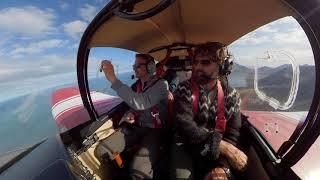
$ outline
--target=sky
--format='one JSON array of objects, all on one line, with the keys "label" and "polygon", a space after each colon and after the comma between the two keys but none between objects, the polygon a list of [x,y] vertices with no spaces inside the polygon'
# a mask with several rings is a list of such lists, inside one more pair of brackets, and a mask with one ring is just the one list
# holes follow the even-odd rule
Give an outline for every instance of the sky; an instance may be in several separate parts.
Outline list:
[{"label": "sky", "polygon": [[[78,45],[83,32],[94,17],[106,4],[109,0],[93,0],[89,1],[81,0],[53,0],[49,1],[29,0],[12,1],[6,0],[1,0],[0,9],[0,102],[35,91],[69,83],[76,80],[76,58]],[[261,59],[267,55],[264,53],[268,50],[274,59],[263,63],[268,66],[276,66],[289,63],[288,59],[280,51],[291,54],[299,64],[313,64],[313,56],[309,42],[306,36],[296,20],[290,17],[285,17],[262,27],[244,36],[230,45],[230,51],[234,56],[237,63],[248,66],[253,66],[253,60],[257,59]],[[112,59],[115,64],[119,65],[119,71],[131,71],[131,66],[133,62],[134,52],[120,49],[104,48],[96,48],[91,51],[89,59],[89,69],[90,77],[96,77],[99,64],[101,59]]]},{"label": "sky", "polygon": [[229,48],[235,56],[235,61],[241,64],[248,66],[252,66],[252,59],[262,59],[266,57],[268,52],[273,58],[269,63],[263,62],[267,66],[272,66],[270,67],[278,66],[284,64],[289,64],[289,61],[287,57],[288,55],[293,57],[297,64],[302,65],[307,64],[314,65],[314,59],[310,44],[305,33],[301,27],[296,20],[292,17],[285,17],[280,19],[263,26],[247,34],[231,44]]}]

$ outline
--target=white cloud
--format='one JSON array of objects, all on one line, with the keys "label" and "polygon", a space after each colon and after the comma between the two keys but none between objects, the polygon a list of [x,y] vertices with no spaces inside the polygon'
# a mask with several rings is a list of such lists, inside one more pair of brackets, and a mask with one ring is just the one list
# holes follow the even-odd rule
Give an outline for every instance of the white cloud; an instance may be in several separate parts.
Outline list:
[{"label": "white cloud", "polygon": [[65,10],[68,9],[69,5],[70,6],[68,2],[64,0],[60,0],[59,2],[61,9]]},{"label": "white cloud", "polygon": [[76,59],[75,55],[70,54],[68,55],[48,55],[38,56],[32,59],[27,58],[16,60],[18,59],[5,59],[5,61],[0,61],[0,102],[16,97],[24,95],[49,88],[78,81],[76,80]]},{"label": "white cloud", "polygon": [[273,25],[288,24],[292,25],[297,22],[296,21],[292,16],[287,16],[285,17],[280,19],[275,21],[276,22],[269,23]]},{"label": "white cloud", "polygon": [[15,68],[17,69],[8,69],[3,67],[4,65],[2,64],[2,68],[0,68],[1,69],[0,74],[0,80],[2,79],[6,79],[3,77],[8,77],[14,75],[14,74],[20,72],[18,71],[22,72],[23,70],[22,68],[20,69]]},{"label": "white cloud", "polygon": [[4,48],[3,47],[1,47],[9,43],[12,37],[9,33],[5,33],[4,35],[3,33],[0,39],[0,49]]},{"label": "white cloud", "polygon": [[[49,75],[36,77],[34,78],[22,79],[15,81],[7,81],[3,83],[0,83],[0,102],[3,102],[11,99],[17,97],[40,91],[45,90],[49,88],[56,87],[69,84],[74,84],[71,86],[77,86],[76,82],[77,82],[76,72],[71,72],[69,73],[57,74],[53,74]],[[18,84],[19,86],[16,85]]]},{"label": "white cloud", "polygon": [[[58,55],[55,54],[51,55],[38,55],[34,58],[30,59],[27,55],[24,59],[15,59],[11,58],[0,60],[0,102],[16,97],[52,87],[56,87],[62,85],[73,83],[76,85],[77,78],[76,77],[76,54]],[[93,70],[87,69],[93,73],[89,73],[90,77],[97,77],[98,68],[100,63],[96,58],[94,59],[90,58],[89,63]],[[100,72],[99,77],[104,77]]]},{"label": "white cloud", "polygon": [[[251,45],[253,46],[260,45],[266,45],[267,43],[282,47],[293,46],[299,46],[297,47],[305,46],[309,45],[309,42],[302,28],[294,28],[283,30],[276,30],[266,26],[266,28],[258,29],[257,30],[246,35],[242,37],[238,40],[231,44],[237,46]],[[269,34],[265,34],[268,30]]]},{"label": "white cloud", "polygon": [[80,38],[80,37],[85,30],[88,24],[86,22],[78,20],[75,20],[77,21],[73,21],[68,23],[63,24],[64,31],[69,35],[74,38]]},{"label": "white cloud", "polygon": [[304,45],[309,44],[307,37],[304,32],[301,28],[291,28],[293,29],[289,29],[288,32],[283,32],[274,34],[274,35],[272,38],[273,42],[278,44],[287,45],[297,45],[302,44]]},{"label": "white cloud", "polygon": [[79,13],[82,18],[86,21],[89,22],[94,18],[97,13],[98,9],[97,11],[97,8],[91,5],[87,4],[84,5],[84,6],[79,9]]},{"label": "white cloud", "polygon": [[79,43],[76,43],[72,45],[71,44],[70,48],[77,49],[78,49],[79,45]]},{"label": "white cloud", "polygon": [[8,58],[3,61],[0,60],[0,84],[13,81],[18,81],[22,79],[37,78],[48,75],[65,73],[72,72],[76,72],[76,59],[75,55],[70,54],[68,55],[40,55],[31,59],[31,58],[27,57],[20,59]]},{"label": "white cloud", "polygon": [[110,0],[94,0],[98,3],[102,3],[106,1],[106,2]]},{"label": "white cloud", "polygon": [[57,30],[54,26],[54,21],[56,17],[54,11],[51,9],[42,9],[32,6],[27,6],[25,7],[13,7],[7,8],[0,10],[0,29],[4,30],[4,31],[17,33],[25,35],[40,35],[44,33],[51,33]]},{"label": "white cloud", "polygon": [[294,18],[290,16],[291,17],[288,16],[275,21],[265,25],[249,33],[242,37],[238,40],[233,43],[233,45],[263,45],[267,43],[269,43],[279,45],[288,45],[292,46],[295,44],[308,42],[308,41],[305,34],[303,30]]},{"label": "white cloud", "polygon": [[36,109],[36,103],[35,103],[37,99],[38,93],[34,93],[26,97],[26,98],[23,102],[23,103],[18,106],[13,112],[18,118],[18,120],[22,122],[22,123],[26,123],[29,119],[30,120],[33,113]]},{"label": "white cloud", "polygon": [[5,55],[8,51],[8,47],[7,44],[11,41],[12,37],[9,33],[6,33],[2,34],[2,35],[0,39],[0,57]]},{"label": "white cloud", "polygon": [[9,55],[15,57],[20,57],[24,55],[40,53],[48,49],[52,48],[56,48],[64,46],[64,45],[68,42],[63,40],[57,39],[52,39],[50,40],[44,40],[37,42],[31,43],[27,46],[23,47],[21,45],[17,45],[15,49],[10,52]]},{"label": "white cloud", "polygon": [[[269,51],[275,51],[282,50],[289,53],[293,55],[298,64],[314,64],[314,60],[312,50],[308,39],[305,33],[296,20],[291,17],[287,17],[274,22],[273,22],[258,29],[242,37],[230,45],[231,52],[239,59],[240,63],[244,65],[249,65],[253,63],[256,58],[261,56],[264,52]],[[277,62],[272,65],[280,65],[284,63],[289,63],[289,60],[283,61],[277,58]]]},{"label": "white cloud", "polygon": [[238,46],[253,45],[257,45],[266,43],[271,40],[267,37],[269,36],[258,34],[260,33],[252,32],[242,37],[238,40],[231,44],[234,46]]},{"label": "white cloud", "polygon": [[264,33],[274,33],[278,32],[278,29],[273,27],[269,25],[265,25],[267,26],[264,26],[260,28],[259,27],[259,32]]}]

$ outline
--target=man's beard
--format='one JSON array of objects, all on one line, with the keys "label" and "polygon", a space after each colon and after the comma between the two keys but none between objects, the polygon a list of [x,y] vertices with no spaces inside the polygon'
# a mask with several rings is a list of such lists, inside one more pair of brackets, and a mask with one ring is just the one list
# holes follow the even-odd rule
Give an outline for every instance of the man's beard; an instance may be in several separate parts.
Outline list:
[{"label": "man's beard", "polygon": [[203,85],[207,84],[213,80],[214,80],[218,78],[218,76],[213,74],[213,73],[209,75],[201,71],[200,73],[199,70],[196,74],[196,79],[197,83],[201,84],[199,85]]}]

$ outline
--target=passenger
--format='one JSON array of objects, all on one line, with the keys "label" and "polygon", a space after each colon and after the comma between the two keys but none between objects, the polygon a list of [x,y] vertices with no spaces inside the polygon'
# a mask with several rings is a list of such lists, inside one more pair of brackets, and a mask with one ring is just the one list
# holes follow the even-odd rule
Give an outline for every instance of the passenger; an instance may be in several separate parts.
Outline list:
[{"label": "passenger", "polygon": [[[221,75],[223,63],[230,57],[227,50],[226,46],[217,42],[208,42],[197,46],[194,53],[193,63],[194,69],[192,78],[179,84],[177,89],[174,94],[175,99],[174,103],[176,132],[171,154],[172,166],[172,179],[203,179],[206,173],[210,172],[206,178],[216,179],[224,179],[231,177],[230,164],[233,169],[239,170],[243,170],[246,165],[247,157],[243,152],[236,148],[238,140],[241,125],[240,102],[240,97],[236,90],[229,86],[225,78]],[[220,110],[219,111],[219,107],[224,107]]]},{"label": "passenger", "polygon": [[167,69],[165,72],[165,74],[163,78],[166,79],[169,84],[169,88],[170,92],[174,92],[176,90],[177,86],[179,83],[179,79],[175,71],[171,69]]},{"label": "passenger", "polygon": [[106,60],[102,61],[101,65],[106,77],[112,84],[111,88],[115,90],[120,98],[128,104],[131,109],[125,114],[122,120],[130,124],[130,128],[124,128],[119,132],[123,134],[122,138],[125,138],[121,142],[125,142],[125,149],[129,148],[136,144],[141,146],[137,153],[134,156],[129,168],[130,170],[130,177],[133,179],[152,179],[154,175],[154,163],[158,160],[161,141],[161,137],[163,136],[166,124],[165,120],[167,119],[167,110],[168,84],[165,80],[161,79],[154,75],[156,70],[154,59],[149,54],[136,54],[135,64],[132,66],[138,79],[132,86],[132,88],[122,83],[115,75],[113,66],[110,61]]}]

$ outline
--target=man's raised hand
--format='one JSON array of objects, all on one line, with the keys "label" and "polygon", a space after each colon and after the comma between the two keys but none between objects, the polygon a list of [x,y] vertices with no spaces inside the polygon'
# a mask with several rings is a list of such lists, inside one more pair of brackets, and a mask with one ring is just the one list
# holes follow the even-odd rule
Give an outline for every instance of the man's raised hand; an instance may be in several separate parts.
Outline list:
[{"label": "man's raised hand", "polygon": [[101,63],[101,69],[102,69],[104,73],[106,78],[113,84],[116,80],[116,77],[114,72],[114,68],[112,64],[109,60],[103,60]]}]

